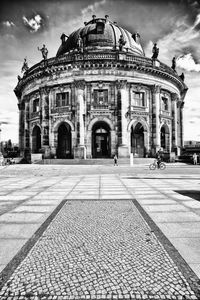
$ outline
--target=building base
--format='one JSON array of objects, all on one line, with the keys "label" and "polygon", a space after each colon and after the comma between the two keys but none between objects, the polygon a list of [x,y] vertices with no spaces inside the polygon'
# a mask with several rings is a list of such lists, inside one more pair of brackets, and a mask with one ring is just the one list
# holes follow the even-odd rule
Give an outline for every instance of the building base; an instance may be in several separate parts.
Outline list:
[{"label": "building base", "polygon": [[126,146],[119,146],[118,149],[118,157],[121,158],[126,158],[130,156],[128,147]]},{"label": "building base", "polygon": [[84,146],[77,146],[79,147],[75,147],[74,150],[74,158],[82,159],[86,159],[86,147]]}]

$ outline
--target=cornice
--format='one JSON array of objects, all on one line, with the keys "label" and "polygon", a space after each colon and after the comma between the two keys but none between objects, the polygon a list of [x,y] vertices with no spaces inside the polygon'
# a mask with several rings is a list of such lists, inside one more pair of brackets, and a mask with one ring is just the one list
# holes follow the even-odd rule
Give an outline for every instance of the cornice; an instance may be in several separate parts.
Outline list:
[{"label": "cornice", "polygon": [[157,67],[153,65],[152,59],[144,57],[136,56],[127,53],[125,58],[122,60],[117,59],[116,52],[105,53],[91,52],[93,53],[81,54],[69,54],[58,57],[48,59],[45,67],[42,61],[30,68],[26,75],[19,81],[15,89],[15,93],[20,98],[21,92],[26,85],[30,82],[43,77],[52,75],[57,74],[64,71],[69,71],[73,72],[75,64],[79,69],[81,71],[89,69],[111,69],[129,71],[135,71],[143,73],[148,74],[168,80],[177,86],[181,92],[188,90],[185,84],[180,78],[171,68],[162,63]]}]

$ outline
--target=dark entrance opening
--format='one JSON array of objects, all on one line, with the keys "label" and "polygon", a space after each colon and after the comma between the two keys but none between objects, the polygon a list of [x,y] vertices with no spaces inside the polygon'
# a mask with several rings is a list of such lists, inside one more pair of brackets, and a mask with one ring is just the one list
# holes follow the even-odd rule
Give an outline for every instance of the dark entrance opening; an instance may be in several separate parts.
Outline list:
[{"label": "dark entrance opening", "polygon": [[67,159],[72,158],[71,145],[71,128],[69,124],[65,123],[64,123],[60,125],[58,131],[58,139],[57,154],[57,158],[62,158],[64,159],[69,158]]},{"label": "dark entrance opening", "polygon": [[108,125],[106,123],[102,122],[99,122],[93,126],[92,133],[92,157],[95,158],[106,158],[110,157],[111,153],[110,148],[110,129]]},{"label": "dark entrance opening", "polygon": [[138,122],[134,129],[132,126],[131,131],[131,152],[135,155],[139,157],[143,157],[145,156],[144,141],[144,130],[143,126],[140,122]]},{"label": "dark entrance opening", "polygon": [[167,126],[163,125],[161,128],[160,133],[160,138],[161,146],[163,149],[163,151],[169,151],[169,130]]},{"label": "dark entrance opening", "polygon": [[35,126],[32,133],[32,153],[39,153],[39,152],[41,149],[41,131],[39,126]]}]

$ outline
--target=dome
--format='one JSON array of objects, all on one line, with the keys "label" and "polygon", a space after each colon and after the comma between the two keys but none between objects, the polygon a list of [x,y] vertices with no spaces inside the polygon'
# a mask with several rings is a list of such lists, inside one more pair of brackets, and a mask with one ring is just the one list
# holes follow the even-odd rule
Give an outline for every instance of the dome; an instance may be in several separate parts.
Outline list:
[{"label": "dome", "polygon": [[138,56],[144,56],[144,52],[140,43],[140,37],[138,33],[131,34],[129,31],[120,27],[114,22],[109,21],[107,16],[104,18],[97,18],[94,15],[92,21],[86,22],[84,27],[80,28],[72,33],[67,37],[64,33],[61,37],[62,43],[57,52],[57,56],[59,56],[76,49],[80,49],[80,45],[82,45],[82,48],[86,50],[95,50],[99,51],[103,50],[120,50],[126,51]]}]

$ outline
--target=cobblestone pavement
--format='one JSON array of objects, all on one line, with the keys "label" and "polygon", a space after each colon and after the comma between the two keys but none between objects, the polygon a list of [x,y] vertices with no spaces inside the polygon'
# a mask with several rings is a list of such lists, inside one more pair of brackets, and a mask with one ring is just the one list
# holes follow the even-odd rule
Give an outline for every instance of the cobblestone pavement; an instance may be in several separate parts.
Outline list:
[{"label": "cobblestone pavement", "polygon": [[[192,199],[174,192],[182,186],[186,189],[191,188],[191,181],[183,173],[181,184],[179,176],[174,176],[173,180],[166,173],[164,179],[154,178],[160,174],[153,173],[152,177],[123,175],[93,175],[43,178],[33,177],[28,178],[10,177],[1,179],[0,200],[9,202],[3,209],[0,218],[0,240],[1,238],[1,226],[14,224],[13,217],[18,227],[22,221],[28,226],[29,222],[35,223],[35,216],[44,214],[46,220],[34,236],[34,241],[31,246],[27,243],[28,251],[23,255],[19,252],[17,262],[8,278],[4,279],[0,295],[0,300],[47,299],[63,300],[78,299],[166,299],[170,300],[199,299],[199,284],[198,279],[181,257],[159,230],[152,219],[168,234],[170,228],[170,239],[173,230],[177,225],[173,220],[179,216],[181,229],[191,220],[197,229],[200,222],[197,205]],[[197,230],[190,226],[189,234],[196,239]],[[193,181],[193,189],[198,189],[200,180]],[[52,214],[46,214],[50,206],[55,208]],[[176,242],[176,234],[171,240]]]},{"label": "cobblestone pavement", "polygon": [[184,299],[184,295],[190,299],[197,299],[186,280],[142,217],[132,202],[127,200],[111,201],[104,200],[102,201],[67,201],[56,217],[9,280],[9,290],[6,285],[0,294],[2,299],[8,299],[9,293],[21,299],[26,295],[36,294],[43,295],[45,299],[164,299]]}]

